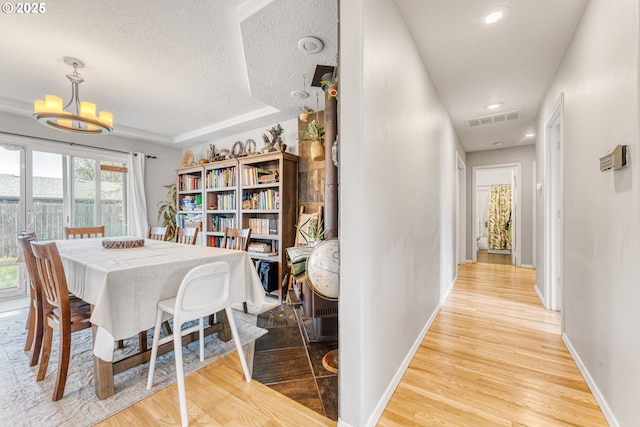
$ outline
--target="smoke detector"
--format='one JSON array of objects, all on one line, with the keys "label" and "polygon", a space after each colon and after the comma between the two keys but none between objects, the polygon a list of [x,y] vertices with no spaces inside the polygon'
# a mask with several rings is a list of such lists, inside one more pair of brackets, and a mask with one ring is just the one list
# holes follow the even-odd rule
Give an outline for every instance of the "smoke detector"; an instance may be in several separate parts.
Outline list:
[{"label": "smoke detector", "polygon": [[309,54],[315,54],[320,52],[324,49],[324,45],[322,41],[315,37],[304,37],[297,42],[298,49],[304,53]]}]

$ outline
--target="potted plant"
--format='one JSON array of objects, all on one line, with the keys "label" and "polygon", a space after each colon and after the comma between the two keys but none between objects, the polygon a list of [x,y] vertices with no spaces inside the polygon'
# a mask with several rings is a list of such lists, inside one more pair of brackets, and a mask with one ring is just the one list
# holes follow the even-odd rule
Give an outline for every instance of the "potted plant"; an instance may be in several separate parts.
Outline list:
[{"label": "potted plant", "polygon": [[174,182],[174,184],[165,185],[164,187],[169,189],[167,194],[168,200],[159,202],[158,219],[163,226],[167,227],[167,235],[166,239],[170,241],[174,240],[176,229],[177,201],[177,186]]},{"label": "potted plant", "polygon": [[299,120],[306,123],[309,119],[310,115],[316,112],[312,109],[306,106],[300,108],[301,112],[299,116]]},{"label": "potted plant", "polygon": [[335,76],[330,80],[323,80],[320,82],[323,90],[326,90],[327,94],[327,99],[333,98],[337,97],[338,91],[338,78],[339,77]]},{"label": "potted plant", "polygon": [[308,227],[305,229],[299,226],[298,228],[301,234],[307,239],[307,243],[310,248],[314,247],[317,243],[323,240],[325,234],[327,230],[323,230],[323,221],[316,222],[315,219],[310,222]]},{"label": "potted plant", "polygon": [[324,127],[318,123],[319,122],[315,119],[309,122],[306,132],[305,130],[300,131],[303,137],[299,139],[302,141],[311,141],[311,145],[310,150],[311,160],[315,161],[319,161],[324,160],[324,144],[323,146]]}]

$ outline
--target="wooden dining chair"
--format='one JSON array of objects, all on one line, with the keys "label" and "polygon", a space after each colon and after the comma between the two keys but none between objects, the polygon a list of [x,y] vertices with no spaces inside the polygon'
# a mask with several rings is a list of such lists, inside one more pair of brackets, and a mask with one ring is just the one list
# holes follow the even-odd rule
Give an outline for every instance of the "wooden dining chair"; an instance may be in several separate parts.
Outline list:
[{"label": "wooden dining chair", "polygon": [[150,226],[149,229],[148,238],[150,239],[163,241],[166,240],[167,233],[168,231],[167,227],[154,226]]},{"label": "wooden dining chair", "polygon": [[29,366],[35,366],[38,362],[42,346],[43,329],[43,311],[40,290],[40,286],[36,286],[36,281],[39,280],[37,268],[31,247],[30,242],[37,240],[35,233],[29,233],[23,232],[17,237],[23,250],[23,259],[25,263],[27,271],[29,286],[30,301],[26,329],[27,327],[27,336],[25,342],[24,351],[29,353]]},{"label": "wooden dining chair", "polygon": [[251,230],[250,228],[244,229],[226,228],[224,232],[220,247],[228,249],[232,249],[244,251],[247,251],[250,242]]},{"label": "wooden dining chair", "polygon": [[78,239],[100,237],[105,237],[105,229],[104,224],[103,226],[89,227],[65,227],[65,239]]},{"label": "wooden dining chair", "polygon": [[[244,251],[247,251],[250,242],[251,230],[250,228],[244,229],[226,228],[221,242],[220,247],[228,249],[232,249]],[[248,308],[246,300],[243,304],[243,309],[244,313],[248,313]]]},{"label": "wooden dining chair", "polygon": [[195,245],[196,243],[199,229],[196,227],[177,227],[176,230],[176,235],[175,242],[185,244]]},{"label": "wooden dining chair", "polygon": [[[232,336],[236,346],[246,381],[250,382],[251,378],[241,342],[237,330],[230,301],[230,265],[225,262],[215,262],[198,266],[190,270],[184,278],[180,286],[176,297],[159,301],[157,308],[157,314],[148,374],[147,390],[152,387],[157,354],[159,345],[173,341],[176,367],[176,371],[182,426],[188,426],[188,417],[184,376],[182,350],[182,337],[195,331],[199,331],[199,351],[200,361],[204,361],[204,317],[225,309]],[[166,314],[173,315],[173,334],[160,338],[160,327]],[[198,324],[193,326],[182,329],[183,324],[193,320],[198,320]]]},{"label": "wooden dining chair", "polygon": [[[35,283],[40,285],[43,304],[44,329],[42,355],[37,377],[37,381],[44,380],[47,371],[52,345],[53,330],[58,331],[60,345],[58,357],[58,369],[53,397],[53,402],[61,399],[63,395],[68,372],[71,348],[71,333],[91,327],[90,318],[90,311],[88,306],[78,306],[71,304],[69,296],[64,268],[55,242],[44,242],[30,241],[37,267],[39,280]],[[86,307],[86,311],[82,311],[78,307]]]}]

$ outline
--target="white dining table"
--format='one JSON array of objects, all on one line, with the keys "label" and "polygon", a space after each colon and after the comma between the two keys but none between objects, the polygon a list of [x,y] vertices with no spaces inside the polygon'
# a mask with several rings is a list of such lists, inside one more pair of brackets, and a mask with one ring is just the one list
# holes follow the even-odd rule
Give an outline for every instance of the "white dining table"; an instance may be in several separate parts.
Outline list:
[{"label": "white dining table", "polygon": [[265,293],[252,261],[246,252],[227,249],[189,245],[146,239],[141,247],[122,249],[107,249],[102,246],[102,237],[93,239],[61,240],[56,242],[65,269],[69,290],[78,297],[92,305],[91,321],[94,325],[94,356],[105,362],[113,361],[114,341],[131,337],[154,326],[158,301],[163,299],[175,297],[182,280],[188,271],[197,266],[210,262],[225,261],[230,265],[230,299],[232,303],[249,303],[260,308],[265,300]]}]

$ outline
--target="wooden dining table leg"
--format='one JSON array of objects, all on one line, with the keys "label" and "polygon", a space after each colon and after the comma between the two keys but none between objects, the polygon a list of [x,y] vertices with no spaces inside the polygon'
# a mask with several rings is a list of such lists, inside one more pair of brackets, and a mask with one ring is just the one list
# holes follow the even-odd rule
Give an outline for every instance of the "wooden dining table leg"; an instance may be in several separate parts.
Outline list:
[{"label": "wooden dining table leg", "polygon": [[[115,393],[114,386],[114,379],[113,366],[112,362],[107,362],[94,355],[93,357],[94,361],[94,370],[95,392],[99,399],[105,399],[111,396]],[[97,325],[92,325],[93,342],[95,346],[95,338],[97,331]]]},{"label": "wooden dining table leg", "polygon": [[[99,399],[105,399],[115,394],[114,383],[114,375],[112,362],[107,362],[94,355],[93,357],[94,361],[94,371],[95,393]],[[92,323],[92,339],[93,347],[95,347],[95,340],[97,333],[98,326]],[[91,312],[94,308],[94,304],[90,304]]]}]

